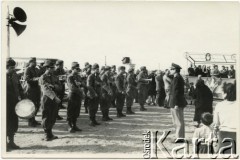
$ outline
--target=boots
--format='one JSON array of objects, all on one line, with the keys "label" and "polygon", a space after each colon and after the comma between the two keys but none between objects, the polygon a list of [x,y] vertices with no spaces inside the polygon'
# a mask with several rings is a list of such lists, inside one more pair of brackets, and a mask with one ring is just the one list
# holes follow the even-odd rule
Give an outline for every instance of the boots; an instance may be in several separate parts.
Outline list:
[{"label": "boots", "polygon": [[85,106],[85,113],[88,113],[88,108],[89,107]]},{"label": "boots", "polygon": [[59,120],[63,120],[63,117],[62,117],[58,115],[57,114],[57,118],[55,119]]},{"label": "boots", "polygon": [[72,121],[73,127],[72,128],[76,131],[82,131],[82,130],[78,128],[76,124],[76,120],[74,120]]},{"label": "boots", "polygon": [[126,115],[127,114],[134,114],[136,113],[131,110],[131,107],[127,107]]},{"label": "boots", "polygon": [[145,106],[141,105],[140,107],[140,111],[146,111],[147,109],[143,107]]},{"label": "boots", "polygon": [[93,120],[92,118],[94,124],[96,125],[100,125],[101,124],[97,122],[94,114]]},{"label": "boots", "polygon": [[31,127],[36,127],[36,122],[35,124],[33,118],[30,118],[28,121],[28,126]]},{"label": "boots", "polygon": [[51,139],[51,140],[58,139],[58,137],[54,135],[53,136],[52,130],[52,128],[49,132]]},{"label": "boots", "polygon": [[117,117],[122,118],[120,117],[125,117],[127,116],[123,114],[121,109],[117,109]]},{"label": "boots", "polygon": [[108,121],[107,115],[105,110],[102,110],[102,116],[103,114],[102,119],[102,121]]},{"label": "boots", "polygon": [[44,129],[44,133],[45,131],[44,135],[44,139],[43,140],[47,141],[51,141],[51,135],[50,130]]},{"label": "boots", "polygon": [[35,120],[35,117],[33,117],[33,123],[36,125],[41,125],[41,123],[40,123]]},{"label": "boots", "polygon": [[68,120],[68,124],[70,128],[69,131],[71,133],[75,133],[75,131],[73,127],[72,120]]},{"label": "boots", "polygon": [[9,142],[7,144],[7,150],[14,149],[20,149],[20,147],[15,144],[14,141],[14,135],[10,135],[12,136],[8,136]]},{"label": "boots", "polygon": [[109,110],[106,110],[106,116],[108,121],[114,120],[113,119],[109,117]]}]

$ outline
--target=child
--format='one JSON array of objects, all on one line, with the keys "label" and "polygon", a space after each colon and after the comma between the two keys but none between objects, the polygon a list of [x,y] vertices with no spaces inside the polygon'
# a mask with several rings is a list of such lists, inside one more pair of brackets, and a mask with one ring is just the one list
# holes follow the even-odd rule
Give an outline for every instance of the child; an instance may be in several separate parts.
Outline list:
[{"label": "child", "polygon": [[204,138],[204,141],[199,143],[195,141],[197,143],[193,143],[195,144],[195,153],[198,154],[198,153],[200,154],[213,153],[213,148],[212,144],[208,145],[208,142],[214,138],[213,133],[213,131],[211,127],[209,126],[212,124],[213,120],[213,116],[208,111],[206,114],[206,112],[201,115],[201,120],[202,126],[200,128],[196,128],[193,135],[193,138],[197,138],[199,141],[202,138]]},{"label": "child", "polygon": [[195,95],[194,91],[195,93],[194,84],[192,81],[190,84],[189,93],[190,101],[190,105],[193,105],[194,93]]}]

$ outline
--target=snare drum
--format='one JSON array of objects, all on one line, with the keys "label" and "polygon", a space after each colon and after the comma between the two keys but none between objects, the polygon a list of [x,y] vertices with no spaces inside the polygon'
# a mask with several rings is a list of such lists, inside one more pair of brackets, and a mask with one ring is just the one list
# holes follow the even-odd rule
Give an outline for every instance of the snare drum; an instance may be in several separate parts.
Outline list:
[{"label": "snare drum", "polygon": [[28,119],[32,118],[35,114],[36,111],[34,103],[30,100],[28,99],[24,99],[19,102],[17,104],[15,108],[16,113],[18,116],[19,117],[24,119]]}]

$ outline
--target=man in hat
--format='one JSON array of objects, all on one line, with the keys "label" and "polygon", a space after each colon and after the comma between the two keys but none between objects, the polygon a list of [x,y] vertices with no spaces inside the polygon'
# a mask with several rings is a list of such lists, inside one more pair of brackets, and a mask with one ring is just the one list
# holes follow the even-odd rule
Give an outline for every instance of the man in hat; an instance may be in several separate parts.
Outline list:
[{"label": "man in hat", "polygon": [[101,86],[101,84],[99,76],[99,65],[95,63],[92,67],[92,73],[88,76],[87,81],[87,86],[88,90],[87,95],[89,99],[89,109],[88,107],[90,123],[89,125],[94,127],[95,125],[99,125],[101,124],[96,121],[96,114],[98,110],[99,101]]},{"label": "man in hat", "polygon": [[115,79],[117,75],[116,68],[116,66],[114,65],[111,66],[110,81],[110,86],[113,94],[111,99],[111,103],[112,107],[116,108],[116,93],[117,87],[116,89]]},{"label": "man in hat", "polygon": [[7,61],[7,68],[6,79],[7,85],[6,89],[7,93],[6,110],[7,114],[7,136],[8,140],[7,145],[7,150],[14,149],[19,149],[20,147],[15,144],[14,140],[14,136],[18,129],[18,118],[15,111],[15,107],[18,102],[23,98],[23,90],[19,81],[19,79],[16,74],[15,71],[15,67],[16,63],[12,58],[8,58]]},{"label": "man in hat", "polygon": [[[87,79],[88,77],[91,73],[92,65],[90,65],[87,61],[87,64],[84,69],[84,76],[82,77],[84,85],[84,91],[85,95],[87,94],[87,88],[86,83],[87,85]],[[85,96],[84,101],[85,113],[88,113],[89,102],[89,98],[87,96]]]},{"label": "man in hat", "polygon": [[125,72],[125,68],[124,66],[120,66],[118,69],[119,72],[117,76],[116,77],[115,81],[117,89],[116,94],[116,101],[117,113],[117,117],[125,117],[127,116],[122,113],[122,112],[124,104],[125,98],[125,93],[126,95],[125,88],[125,79],[124,81],[125,77],[124,76]]},{"label": "man in hat", "polygon": [[126,81],[127,81],[126,98],[126,103],[127,109],[126,114],[134,114],[136,113],[132,111],[132,107],[136,92],[137,92],[135,84],[136,80],[134,76],[134,68],[129,68],[127,77]]},{"label": "man in hat", "polygon": [[80,70],[79,65],[77,62],[73,62],[71,68],[72,72],[71,73],[67,78],[67,83],[69,90],[68,101],[67,114],[67,118],[68,124],[70,127],[69,131],[70,133],[74,133],[76,131],[80,131],[82,130],[78,128],[76,122],[77,124],[77,118],[78,118],[80,114],[81,104],[83,98],[82,87],[82,83],[83,83],[81,78],[79,75]]},{"label": "man in hat", "polygon": [[148,92],[147,86],[149,82],[148,76],[147,74],[147,70],[145,66],[143,66],[140,68],[140,72],[137,77],[137,81],[138,97],[139,95],[138,101],[140,105],[140,111],[144,111],[148,109],[144,108],[144,105],[146,101],[147,97],[147,90]]},{"label": "man in hat", "polygon": [[51,60],[47,60],[44,65],[45,68],[46,66],[46,70],[44,74],[40,77],[39,82],[39,83],[41,87],[43,96],[42,97],[42,103],[41,101],[42,107],[42,123],[45,134],[44,140],[49,141],[53,140],[58,138],[58,137],[53,135],[52,130],[53,127],[56,121],[57,116],[58,112],[58,105],[59,105],[61,101],[57,96],[57,93],[60,89],[61,91],[61,85],[54,75],[54,71],[55,67],[53,62]]},{"label": "man in hat", "polygon": [[171,84],[170,89],[169,106],[171,109],[171,113],[173,121],[173,123],[176,127],[176,137],[174,138],[185,138],[185,131],[184,116],[183,112],[184,108],[187,104],[186,100],[184,96],[184,80],[182,76],[180,74],[181,67],[178,65],[174,63],[172,63],[170,74],[174,77]]},{"label": "man in hat", "polygon": [[35,116],[29,119],[28,124],[28,125],[32,127],[36,127],[36,125],[40,125],[40,123],[35,120],[35,117],[38,111],[40,106],[40,102],[41,92],[40,87],[38,83],[39,77],[38,72],[36,66],[36,58],[34,57],[29,60],[29,65],[26,69],[24,74],[25,86],[25,90],[26,98],[30,99],[34,104],[36,108]]},{"label": "man in hat", "polygon": [[100,72],[100,76],[102,76],[104,74],[105,70],[105,66],[102,66]]},{"label": "man in hat", "polygon": [[112,94],[113,96],[112,90],[110,86],[110,76],[111,72],[110,69],[112,69],[108,66],[105,66],[105,72],[101,77],[102,84],[101,87],[100,105],[100,106],[102,113],[103,116],[102,119],[104,121],[114,120],[113,119],[109,117],[109,109],[111,105],[111,100]]},{"label": "man in hat", "polygon": [[[56,68],[54,72],[54,75],[57,76],[58,80],[59,79],[61,83],[61,88],[62,88],[60,92],[58,94],[57,92],[59,99],[60,97],[61,102],[59,106],[59,109],[63,109],[64,108],[62,104],[63,99],[65,94],[65,79],[64,77],[66,74],[65,70],[63,69],[64,63],[62,60],[57,60],[56,63]],[[61,120],[63,119],[58,113],[57,120]]]}]

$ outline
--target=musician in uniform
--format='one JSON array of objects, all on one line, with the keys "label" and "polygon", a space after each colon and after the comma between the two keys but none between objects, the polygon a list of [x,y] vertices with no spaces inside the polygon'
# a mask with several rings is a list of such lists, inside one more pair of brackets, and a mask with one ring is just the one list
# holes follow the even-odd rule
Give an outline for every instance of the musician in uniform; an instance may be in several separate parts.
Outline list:
[{"label": "musician in uniform", "polygon": [[116,108],[116,93],[117,87],[116,89],[115,79],[117,75],[116,68],[116,66],[114,65],[111,66],[110,81],[110,86],[113,94],[111,98],[111,103],[112,107]]},{"label": "musician in uniform", "polygon": [[14,140],[14,136],[18,129],[18,118],[15,111],[15,107],[18,102],[23,98],[23,90],[19,81],[19,79],[16,74],[15,69],[16,62],[11,58],[7,59],[7,71],[6,75],[7,89],[6,87],[7,95],[6,107],[7,117],[7,136],[8,140],[7,145],[7,150],[12,149],[19,149],[20,147],[15,144]]},{"label": "musician in uniform", "polygon": [[132,107],[136,92],[137,92],[136,89],[136,88],[135,84],[136,80],[134,76],[134,68],[129,68],[128,73],[127,80],[126,78],[127,83],[126,96],[126,103],[127,109],[126,114],[135,114],[135,112],[133,112],[131,107]]},{"label": "musician in uniform", "polygon": [[78,75],[80,70],[79,65],[77,62],[73,62],[72,65],[71,69],[72,71],[70,75],[69,75],[67,79],[67,83],[69,90],[68,100],[67,117],[68,124],[70,127],[69,133],[73,133],[76,131],[80,131],[82,130],[78,128],[76,124],[77,122],[77,118],[78,118],[80,114],[81,104],[83,98],[82,89],[81,91],[82,84],[82,80],[80,76]]},{"label": "musician in uniform", "polygon": [[118,69],[119,72],[115,79],[116,87],[117,87],[116,96],[117,117],[125,117],[127,116],[122,113],[122,112],[124,104],[125,98],[125,82],[124,84],[125,80],[123,79],[125,79],[124,75],[125,71],[125,67],[124,66],[120,66]]},{"label": "musician in uniform", "polygon": [[88,107],[90,123],[89,125],[94,127],[95,125],[99,125],[101,124],[96,121],[96,114],[98,110],[99,102],[100,93],[101,87],[101,81],[99,75],[99,65],[95,63],[92,67],[92,73],[88,76],[87,81],[87,86],[88,90],[87,95],[89,99],[89,109]]},{"label": "musician in uniform", "polygon": [[101,87],[100,105],[100,107],[102,112],[103,118],[102,116],[102,121],[106,121],[113,120],[113,119],[109,117],[109,109],[111,105],[111,98],[113,94],[112,91],[110,84],[110,76],[111,72],[110,69],[112,69],[108,66],[105,66],[105,72],[101,77],[102,84]]},{"label": "musician in uniform", "polygon": [[145,103],[147,98],[147,94],[148,88],[147,90],[148,83],[149,79],[148,81],[147,71],[145,66],[142,66],[140,69],[140,73],[138,74],[137,79],[138,85],[137,83],[138,95],[138,101],[140,105],[140,111],[144,111],[147,110],[144,106]]},{"label": "musician in uniform", "polygon": [[[65,79],[64,77],[66,73],[64,69],[63,70],[64,62],[61,60],[57,60],[56,63],[56,68],[54,72],[54,75],[57,76],[57,77],[61,83],[61,88],[62,88],[60,92],[58,94],[57,92],[59,99],[60,97],[61,103],[59,105],[59,109],[64,109],[63,105],[62,104],[65,93]],[[57,120],[61,120],[63,119],[58,113]]]},{"label": "musician in uniform", "polygon": [[171,107],[171,116],[172,114],[173,123],[176,127],[176,137],[174,138],[185,138],[185,131],[184,116],[183,112],[184,108],[187,104],[186,100],[184,96],[184,80],[182,76],[180,74],[181,67],[179,65],[172,63],[170,74],[174,76],[170,88],[169,105],[170,109]]},{"label": "musician in uniform", "polygon": [[[87,89],[87,85],[86,87],[87,81],[87,79],[90,74],[91,74],[91,70],[92,66],[87,62],[85,64],[85,68],[83,70],[85,73],[83,77],[84,89],[84,91],[85,95],[86,95],[88,90]],[[87,96],[85,96],[84,101],[85,113],[88,113],[89,102],[89,98]]]},{"label": "musician in uniform", "polygon": [[36,125],[40,125],[40,123],[35,120],[35,117],[39,109],[40,105],[41,91],[40,87],[38,83],[39,78],[39,74],[37,69],[36,66],[36,58],[34,57],[29,60],[29,65],[26,69],[24,74],[25,86],[25,90],[26,98],[30,99],[34,104],[36,108],[36,112],[34,117],[30,118],[28,124],[29,126],[36,127]]},{"label": "musician in uniform", "polygon": [[42,93],[43,95],[41,103],[42,107],[42,124],[45,134],[44,140],[46,141],[50,141],[58,138],[57,136],[53,135],[52,130],[53,127],[56,121],[57,116],[58,112],[58,105],[59,105],[61,101],[57,96],[56,91],[57,93],[60,89],[61,91],[61,84],[58,79],[54,76],[54,71],[55,67],[53,62],[51,60],[47,60],[44,65],[46,68],[46,69],[45,73],[41,76],[39,80],[39,84],[41,85]]},{"label": "musician in uniform", "polygon": [[40,62],[38,66],[37,65],[38,73],[39,77],[40,76],[44,74],[45,72],[45,67],[43,67],[44,63],[45,62]]}]

